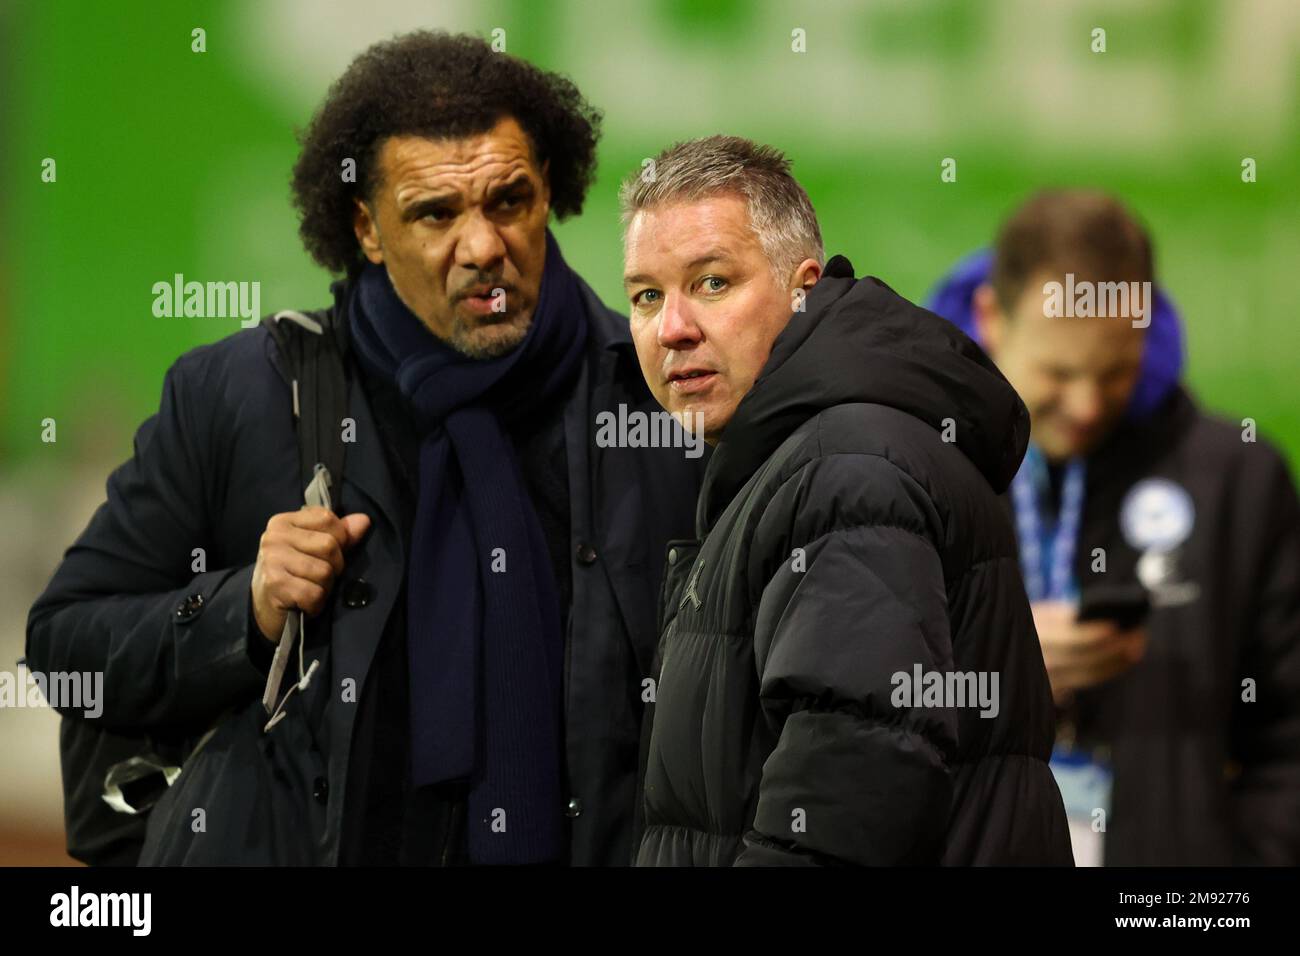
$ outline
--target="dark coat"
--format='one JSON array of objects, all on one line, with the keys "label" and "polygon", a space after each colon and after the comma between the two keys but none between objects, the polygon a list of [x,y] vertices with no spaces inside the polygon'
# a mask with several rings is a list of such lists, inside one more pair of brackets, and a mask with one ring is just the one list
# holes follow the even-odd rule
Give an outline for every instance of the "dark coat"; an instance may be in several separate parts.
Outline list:
[{"label": "dark coat", "polygon": [[[697,508],[696,542],[674,543],[665,588],[660,680],[645,760],[642,865],[885,864],[1071,864],[1065,809],[1048,764],[1053,741],[1053,703],[1019,568],[1015,538],[998,497],[1017,469],[1028,441],[1028,415],[1018,397],[976,345],[946,322],[914,306],[874,279],[854,280],[848,262],[836,256],[773,347],[773,354],[714,449]],[[913,675],[917,665],[925,672],[998,674],[997,716],[982,717],[978,706],[896,704],[896,674]]]},{"label": "dark coat", "polygon": [[[1147,579],[1153,606],[1147,623],[1148,643],[1144,659],[1120,677],[1076,695],[1076,705],[1068,711],[1082,746],[1108,746],[1114,773],[1111,814],[1104,844],[1106,865],[1300,865],[1300,501],[1283,457],[1265,441],[1244,441],[1241,424],[1214,419],[1200,412],[1184,390],[1177,387],[1150,416],[1126,423],[1088,460],[1085,499],[1075,565],[1083,598],[1097,584],[1136,583],[1143,552],[1141,532],[1125,531],[1126,498],[1138,483],[1160,480],[1182,491],[1191,507],[1186,537]],[[1098,547],[1107,556],[1104,574],[1094,567]],[[1253,701],[1246,697],[1247,680],[1253,682]]]},{"label": "dark coat", "polygon": [[[68,829],[98,834],[69,853],[94,862],[134,863],[141,850],[139,820],[115,813],[97,799],[104,781],[86,775],[87,762],[108,752],[119,759],[148,748],[179,761],[223,713],[229,714],[150,814],[150,862],[219,863],[338,863],[358,704],[341,691],[351,679],[358,697],[391,691],[366,679],[405,582],[405,537],[391,462],[356,365],[349,355],[349,415],[356,422],[341,489],[333,492],[336,512],[370,514],[372,529],[351,553],[321,622],[308,622],[309,647],[324,663],[308,690],[290,699],[289,716],[264,737],[257,731],[264,676],[250,631],[250,582],[261,536],[271,515],[302,506],[290,389],[275,343],[260,325],[185,354],[166,374],[160,410],[136,434],[134,456],[109,477],[105,503],[70,550],[29,615],[28,666],[41,671],[103,671],[104,712],[91,728],[80,716],[64,713],[64,774],[78,789]],[[624,864],[629,860],[643,679],[651,673],[655,639],[655,605],[665,541],[688,533],[702,461],[687,460],[681,449],[599,448],[594,419],[601,409],[657,410],[640,374],[625,319],[607,308],[582,284],[591,333],[578,381],[563,410],[569,501],[572,590],[565,661],[565,754],[574,864]],[[195,835],[189,823],[201,801],[207,830]],[[209,569],[194,573],[198,547]]]},{"label": "dark coat", "polygon": [[[1137,383],[1124,421],[1087,461],[1085,499],[1074,569],[1084,599],[1095,586],[1137,585],[1143,542],[1124,531],[1125,502],[1135,487],[1150,480],[1173,483],[1171,502],[1184,492],[1190,505],[1186,538],[1154,571],[1144,659],[1120,677],[1077,695],[1076,705],[1061,708],[1061,729],[1086,749],[1108,748],[1115,779],[1103,852],[1106,865],[1300,864],[1300,501],[1283,457],[1266,440],[1244,441],[1243,424],[1205,415],[1181,386],[1186,336],[1172,298],[1157,285]],[[929,306],[975,338],[978,334],[972,304],[975,289],[989,278],[993,257],[983,252],[965,258],[937,287]],[[1243,700],[1246,680],[1254,681],[1255,700]],[[1107,555],[1104,573],[1093,556],[1097,548]]]}]

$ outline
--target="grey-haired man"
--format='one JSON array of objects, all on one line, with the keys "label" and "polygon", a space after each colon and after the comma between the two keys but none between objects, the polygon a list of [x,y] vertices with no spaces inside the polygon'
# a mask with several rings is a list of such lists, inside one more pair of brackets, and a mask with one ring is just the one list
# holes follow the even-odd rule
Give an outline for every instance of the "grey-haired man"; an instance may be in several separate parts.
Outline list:
[{"label": "grey-haired man", "polygon": [[979,348],[956,328],[904,300],[875,278],[857,280],[843,256],[824,261],[819,227],[810,202],[778,151],[730,136],[676,144],[656,157],[654,179],[631,178],[624,186],[626,288],[641,369],[659,403],[689,426],[703,415],[703,434],[714,447],[696,512],[696,540],[670,544],[655,712],[643,762],[644,824],[637,861],[642,865],[885,864],[1071,864],[1070,842],[1061,798],[1048,766],[1053,737],[1050,689],[1019,569],[1014,534],[998,500],[1025,454],[1029,418],[1018,396]]}]

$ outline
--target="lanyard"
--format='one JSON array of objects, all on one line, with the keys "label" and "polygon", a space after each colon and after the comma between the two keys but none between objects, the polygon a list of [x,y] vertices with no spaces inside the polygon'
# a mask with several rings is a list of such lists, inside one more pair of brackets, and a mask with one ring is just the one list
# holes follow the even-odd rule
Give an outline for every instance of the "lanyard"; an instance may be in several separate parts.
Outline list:
[{"label": "lanyard", "polygon": [[[1039,449],[1031,445],[1012,483],[1012,493],[1019,543],[1020,561],[1028,596],[1031,601],[1072,599],[1077,597],[1077,586],[1073,577],[1073,565],[1083,504],[1085,468],[1083,458],[1073,458],[1067,463],[1063,483],[1059,513],[1054,528],[1046,527],[1041,515],[1040,502],[1049,486],[1046,463]],[[1051,564],[1044,575],[1044,553]]]}]

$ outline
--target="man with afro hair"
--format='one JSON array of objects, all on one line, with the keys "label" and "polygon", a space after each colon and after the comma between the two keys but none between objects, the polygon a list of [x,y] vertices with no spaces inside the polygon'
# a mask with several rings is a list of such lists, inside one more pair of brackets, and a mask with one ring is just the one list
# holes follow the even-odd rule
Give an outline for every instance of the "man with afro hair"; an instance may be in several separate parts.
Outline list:
[{"label": "man with afro hair", "polygon": [[[658,413],[640,373],[625,317],[606,309],[563,257],[548,222],[580,213],[593,176],[600,117],[569,80],[493,49],[477,37],[416,31],[369,47],[335,81],[304,133],[291,184],[306,251],[336,279],[327,309],[276,315],[330,331],[341,344],[348,382],[346,466],[327,507],[305,507],[292,412],[298,400],[268,322],[182,356],[167,375],[160,412],[141,427],[133,457],[109,478],[108,500],[64,560],[29,618],[29,659],[36,664],[105,672],[103,727],[194,740],[231,708],[259,701],[288,615],[306,612],[306,653],[317,664],[263,744],[264,759],[289,761],[269,791],[253,767],[206,740],[152,812],[148,830],[105,823],[93,860],[134,863],[144,839],[146,862],[373,864],[628,864],[630,857],[638,741],[656,635],[654,609],[667,540],[688,536],[702,461],[682,445],[597,441],[597,420]],[[102,753],[105,731],[65,714],[65,770],[102,786],[76,754]],[[191,549],[202,548],[219,569],[193,574]],[[192,833],[189,806],[204,806],[207,831]],[[296,820],[292,827],[253,826],[250,819]]]}]

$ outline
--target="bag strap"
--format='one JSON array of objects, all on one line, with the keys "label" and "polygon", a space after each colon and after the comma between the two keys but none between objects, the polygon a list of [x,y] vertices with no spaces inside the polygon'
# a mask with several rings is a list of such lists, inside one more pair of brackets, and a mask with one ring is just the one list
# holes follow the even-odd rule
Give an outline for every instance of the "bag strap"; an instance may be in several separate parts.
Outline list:
[{"label": "bag strap", "polygon": [[279,348],[291,381],[295,422],[298,437],[301,487],[306,488],[315,477],[318,463],[326,466],[331,484],[337,488],[343,474],[346,446],[343,440],[343,421],[348,409],[348,384],[340,335],[330,311],[308,314],[291,310],[284,310],[264,319]]},{"label": "bag strap", "polygon": [[[311,315],[286,309],[264,319],[279,348],[290,378],[305,505],[334,508],[330,487],[338,488],[343,472],[346,446],[343,440],[343,421],[347,411],[348,385],[342,347],[330,312]],[[281,709],[289,694],[281,696],[280,691],[291,651],[297,643],[299,662],[299,679],[294,686],[304,690],[317,661],[305,670],[302,613],[290,612],[274,655],[263,695],[263,705],[270,719],[266,726],[267,731],[284,715]]]}]

